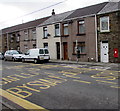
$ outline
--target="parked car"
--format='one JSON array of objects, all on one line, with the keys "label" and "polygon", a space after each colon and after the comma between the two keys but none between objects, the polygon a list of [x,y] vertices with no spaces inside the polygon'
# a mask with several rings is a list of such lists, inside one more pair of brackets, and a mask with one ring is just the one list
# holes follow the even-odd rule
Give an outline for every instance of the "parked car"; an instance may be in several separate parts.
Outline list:
[{"label": "parked car", "polygon": [[4,59],[5,61],[8,60],[17,61],[18,60],[22,60],[22,56],[25,54],[22,54],[22,52],[15,50],[10,50],[6,51],[4,55]]},{"label": "parked car", "polygon": [[22,58],[22,60],[23,62],[28,61],[34,61],[34,63],[36,63],[40,61],[44,61],[48,62],[50,59],[50,57],[49,52],[47,48],[39,48],[35,49],[29,49]]},{"label": "parked car", "polygon": [[3,60],[4,58],[4,53],[0,52],[0,59]]}]

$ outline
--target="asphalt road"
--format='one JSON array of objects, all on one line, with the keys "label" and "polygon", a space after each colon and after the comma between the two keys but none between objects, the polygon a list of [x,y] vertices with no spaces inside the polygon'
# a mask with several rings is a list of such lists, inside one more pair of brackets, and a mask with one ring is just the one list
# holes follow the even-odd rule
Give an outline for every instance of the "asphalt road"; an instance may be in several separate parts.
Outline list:
[{"label": "asphalt road", "polygon": [[0,85],[2,85],[3,99],[6,103],[12,105],[18,109],[46,109],[52,111],[58,111],[58,109],[63,109],[61,110],[70,109],[77,109],[81,110],[88,109],[118,109],[118,103],[119,97],[118,93],[119,88],[120,88],[118,84],[119,76],[120,76],[117,70],[113,70],[112,68],[97,66],[80,65],[70,64],[45,63],[41,64],[14,62],[6,61],[5,63],[3,60],[1,71],[2,69],[2,83],[0,80]]}]

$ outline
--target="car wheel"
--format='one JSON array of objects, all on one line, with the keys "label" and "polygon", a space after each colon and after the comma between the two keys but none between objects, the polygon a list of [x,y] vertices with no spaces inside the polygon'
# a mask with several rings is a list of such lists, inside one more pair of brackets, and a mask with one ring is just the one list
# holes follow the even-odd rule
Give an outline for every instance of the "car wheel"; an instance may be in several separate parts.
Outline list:
[{"label": "car wheel", "polygon": [[26,59],[22,58],[22,62],[25,62],[25,60]]},{"label": "car wheel", "polygon": [[34,62],[35,64],[39,62],[38,61],[37,59],[34,59]]},{"label": "car wheel", "polygon": [[15,58],[12,58],[12,61],[15,62],[16,61]]},{"label": "car wheel", "polygon": [[8,61],[7,60],[4,56],[4,61]]}]

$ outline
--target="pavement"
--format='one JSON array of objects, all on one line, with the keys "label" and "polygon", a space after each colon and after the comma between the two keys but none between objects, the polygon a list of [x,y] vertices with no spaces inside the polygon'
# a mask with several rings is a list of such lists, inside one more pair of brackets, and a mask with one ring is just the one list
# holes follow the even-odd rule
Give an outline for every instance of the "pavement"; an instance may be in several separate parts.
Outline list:
[{"label": "pavement", "polygon": [[105,67],[110,66],[108,67],[112,66],[116,67],[120,67],[120,63],[109,63],[95,62],[85,62],[77,61],[79,62],[75,61],[61,60],[51,60],[49,61],[53,63],[66,64],[72,64],[85,65],[98,66],[107,66]]},{"label": "pavement", "polygon": [[1,102],[0,103],[0,111],[14,111],[16,109],[14,108],[10,105],[4,102],[5,103]]},{"label": "pavement", "polygon": [[[76,64],[80,65],[84,65],[97,66],[101,66],[105,67],[103,66],[108,67],[108,66],[111,67],[117,67],[119,71],[119,63],[108,63],[94,62],[85,62],[77,61],[79,62],[75,61],[61,60],[50,60],[50,63],[54,63],[63,64],[73,64],[78,65]],[[14,108],[9,105],[0,101],[0,110],[3,111],[7,111],[5,110],[11,111],[15,110],[13,109]]]}]

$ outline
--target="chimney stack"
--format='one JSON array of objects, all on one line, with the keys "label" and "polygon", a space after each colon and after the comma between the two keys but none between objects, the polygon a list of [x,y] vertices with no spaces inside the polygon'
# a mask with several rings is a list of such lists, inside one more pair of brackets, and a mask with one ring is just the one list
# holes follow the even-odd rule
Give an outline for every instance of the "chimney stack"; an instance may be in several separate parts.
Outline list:
[{"label": "chimney stack", "polygon": [[52,11],[52,15],[55,15],[54,8]]}]

